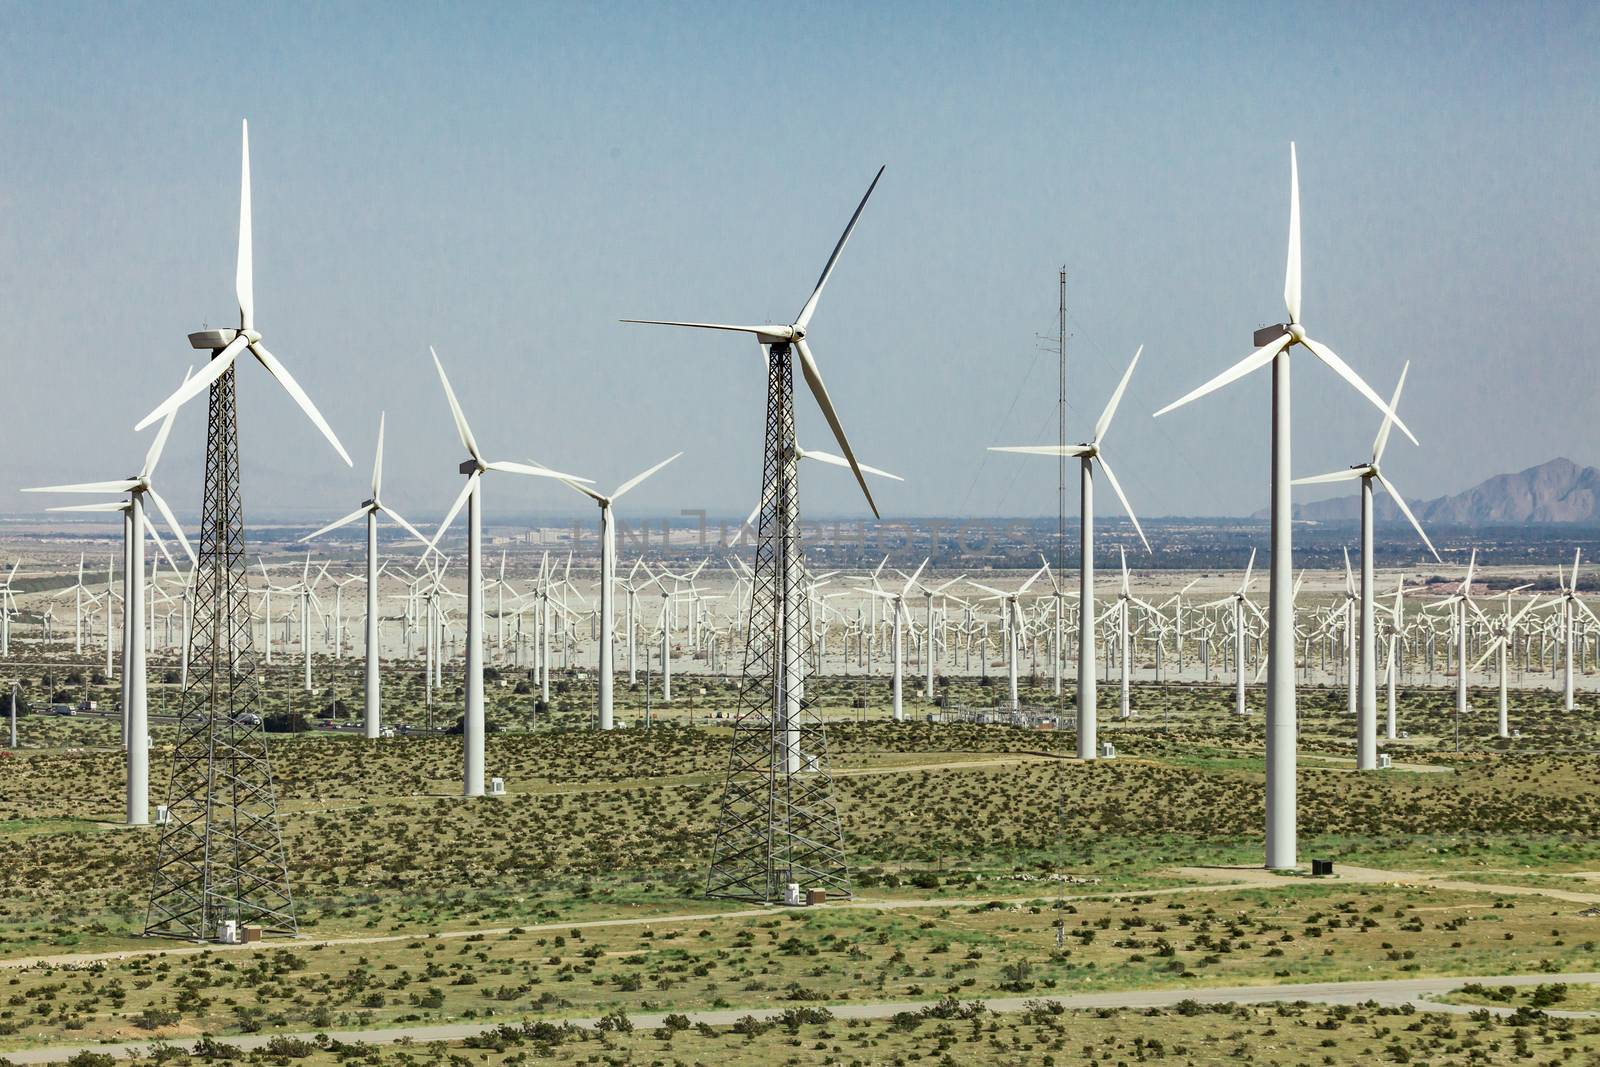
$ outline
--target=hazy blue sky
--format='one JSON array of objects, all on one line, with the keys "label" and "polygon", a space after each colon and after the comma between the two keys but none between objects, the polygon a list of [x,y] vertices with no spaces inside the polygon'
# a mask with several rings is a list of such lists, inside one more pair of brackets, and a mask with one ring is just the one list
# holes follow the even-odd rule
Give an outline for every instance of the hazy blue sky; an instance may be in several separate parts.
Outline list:
[{"label": "hazy blue sky", "polygon": [[[252,122],[258,327],[333,422],[357,462],[348,472],[256,364],[243,369],[241,414],[249,512],[344,512],[363,499],[379,409],[388,415],[387,495],[417,522],[435,522],[459,483],[457,442],[426,349],[437,344],[485,450],[589,474],[608,487],[679,448],[688,455],[632,498],[633,510],[746,511],[757,490],[764,373],[747,338],[618,325],[621,316],[791,321],[874,169],[889,167],[812,325],[812,345],[861,458],[907,476],[877,493],[884,515],[1054,513],[1054,462],[985,454],[986,445],[1052,441],[1055,367],[1034,336],[1054,332],[1057,265],[1069,269],[1071,437],[1082,439],[1137,344],[1146,354],[1106,446],[1140,514],[1244,514],[1266,505],[1267,375],[1156,421],[1149,414],[1247,352],[1254,326],[1281,320],[1289,139],[1300,144],[1307,325],[1387,395],[1405,358],[1414,362],[1402,410],[1423,444],[1393,443],[1387,470],[1410,495],[1429,497],[1560,455],[1600,463],[1593,322],[1600,279],[1600,6],[1582,5],[781,5],[304,5],[1,3],[0,14],[0,396],[5,397],[0,513],[41,506],[18,486],[123,475],[136,468],[147,439],[131,426],[176,384],[191,359],[187,331],[237,322],[233,293],[240,117]],[[1306,475],[1361,460],[1376,428],[1376,413],[1321,367],[1297,358],[1295,471]],[[158,482],[182,511],[198,502],[203,402],[184,410]],[[593,510],[559,487],[500,477],[486,506],[501,512]],[[862,512],[847,472],[812,470],[805,489],[808,516]],[[831,447],[824,424],[804,398],[801,443]]]}]

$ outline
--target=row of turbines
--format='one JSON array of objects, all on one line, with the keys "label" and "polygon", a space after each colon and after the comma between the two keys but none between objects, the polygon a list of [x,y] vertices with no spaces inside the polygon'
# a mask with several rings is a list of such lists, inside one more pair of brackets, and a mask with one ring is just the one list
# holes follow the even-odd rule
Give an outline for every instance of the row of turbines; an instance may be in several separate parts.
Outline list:
[{"label": "row of turbines", "polygon": [[[1021,709],[1019,675],[1047,674],[1056,695],[1062,690],[1066,648],[1096,647],[1100,663],[1080,672],[1079,749],[1084,759],[1095,755],[1095,674],[1120,681],[1120,718],[1131,717],[1130,687],[1143,664],[1157,681],[1233,676],[1236,713],[1246,714],[1246,684],[1258,683],[1265,666],[1266,618],[1253,596],[1254,553],[1236,590],[1214,600],[1186,600],[1199,578],[1155,604],[1138,593],[1123,554],[1119,592],[1104,605],[1090,604],[1094,623],[1084,631],[1081,592],[1064,588],[1047,562],[1011,591],[961,576],[936,582],[885,567],[857,576],[810,574],[814,671],[835,670],[890,673],[892,718],[903,718],[904,676],[912,668],[924,675],[925,699],[934,700],[936,673],[985,673],[997,661],[1007,669],[1006,707]],[[704,673],[723,674],[742,637],[752,593],[748,565],[736,556],[726,561],[728,594],[703,584],[708,559],[678,572],[638,557],[622,576],[603,559],[597,576],[572,578],[572,557],[555,564],[547,551],[532,577],[508,578],[502,552],[497,576],[488,580],[490,661],[507,668],[528,667],[547,701],[552,670],[593,665],[598,673],[597,725],[611,730],[616,656],[623,658],[629,685],[638,683],[640,656],[654,650],[659,699],[670,704],[674,659],[702,662]],[[298,656],[306,691],[314,691],[314,652],[338,661],[358,647],[350,635],[362,631],[366,656],[363,727],[368,738],[381,733],[381,626],[390,623],[390,662],[420,661],[430,699],[464,646],[466,594],[450,585],[450,560],[426,553],[336,574],[308,554],[302,564],[270,567],[260,559],[252,614],[267,664]],[[1404,578],[1373,605],[1380,672],[1393,684],[1414,675],[1454,672],[1464,713],[1467,678],[1492,660],[1500,688],[1500,736],[1506,736],[1509,677],[1545,671],[1560,679],[1566,709],[1574,708],[1574,667],[1600,666],[1600,622],[1576,591],[1581,556],[1559,572],[1557,594],[1474,591],[1475,557],[1454,593],[1407,610]],[[72,598],[74,654],[101,635],[111,678],[115,606],[131,601],[145,604],[143,649],[175,652],[186,675],[193,572],[162,575],[158,556],[148,575],[127,571],[119,594],[109,560],[105,586],[98,589],[80,557],[76,579],[51,599]],[[1347,556],[1343,594],[1296,611],[1301,677],[1346,675],[1351,713],[1360,716],[1359,762],[1376,761],[1367,736],[1377,700],[1358,670],[1362,599]],[[367,586],[365,612],[347,611],[344,593],[353,583]],[[34,612],[43,643],[56,641],[49,606]],[[399,586],[386,615],[376,593],[384,577]],[[609,606],[619,598],[623,606],[620,629]],[[1395,737],[1392,698],[1388,737]],[[123,680],[144,669],[136,662]]]},{"label": "row of turbines", "polygon": [[[1289,240],[1284,292],[1287,322],[1256,331],[1254,352],[1158,412],[1162,416],[1256,371],[1271,366],[1271,546],[1266,613],[1250,597],[1253,566],[1236,594],[1186,608],[1180,596],[1159,607],[1135,595],[1124,565],[1121,591],[1103,610],[1096,600],[1094,483],[1102,473],[1147,550],[1149,543],[1104,452],[1105,438],[1143,350],[1138,349],[1084,444],[1005,446],[999,450],[1079,459],[1082,552],[1076,591],[1065,591],[1048,565],[1011,591],[963,579],[924,582],[923,569],[885,582],[882,568],[843,589],[808,571],[798,543],[798,462],[806,458],[850,469],[876,517],[868,477],[898,477],[858,462],[807,339],[817,304],[884,171],[873,178],[798,316],[788,325],[641,319],[623,321],[750,335],[759,345],[769,372],[767,470],[751,524],[760,538],[754,570],[735,574],[735,592],[722,610],[688,578],[640,563],[624,578],[617,575],[613,504],[679,457],[669,456],[603,495],[588,480],[530,459],[493,459],[481,448],[436,350],[430,354],[465,457],[457,467],[464,484],[430,538],[382,500],[384,418],[381,412],[369,495],[355,510],[307,536],[308,541],[360,521],[366,528],[365,574],[332,576],[307,560],[298,583],[275,584],[264,564],[261,614],[269,658],[274,621],[298,629],[309,685],[311,613],[322,610],[321,581],[335,582],[334,646],[341,648],[343,589],[351,580],[365,580],[365,731],[376,737],[381,728],[379,519],[390,519],[422,552],[404,580],[406,648],[420,631],[431,684],[439,679],[451,634],[460,627],[463,693],[463,793],[484,794],[484,681],[487,590],[495,593],[502,656],[505,622],[533,604],[539,668],[547,685],[552,631],[568,657],[589,606],[569,576],[547,569],[505,609],[506,580],[484,580],[484,487],[489,474],[552,479],[589,498],[599,508],[600,556],[591,623],[599,677],[598,726],[612,729],[616,596],[624,596],[631,675],[640,639],[638,601],[650,585],[663,599],[658,621],[663,687],[669,686],[673,627],[693,629],[692,655],[725,661],[744,641],[772,641],[787,667],[774,673],[773,713],[785,721],[801,714],[805,671],[820,670],[830,633],[862,663],[888,643],[894,717],[900,718],[905,642],[919,643],[931,694],[934,660],[970,654],[975,643],[984,665],[996,640],[1004,653],[1013,708],[1019,703],[1017,676],[1025,648],[1048,648],[1058,686],[1065,647],[1075,642],[1079,756],[1095,758],[1097,644],[1121,667],[1125,714],[1129,674],[1142,643],[1160,660],[1194,642],[1209,673],[1211,651],[1230,657],[1240,707],[1250,663],[1266,678],[1267,790],[1266,865],[1295,865],[1296,669],[1319,642],[1340,652],[1351,673],[1360,767],[1376,767],[1376,694],[1380,639],[1386,647],[1390,679],[1407,649],[1433,651],[1441,637],[1455,656],[1459,701],[1464,704],[1470,652],[1496,658],[1503,685],[1508,661],[1540,634],[1541,657],[1553,640],[1566,650],[1568,704],[1575,643],[1594,645],[1595,614],[1576,596],[1577,562],[1555,606],[1536,616],[1537,598],[1491,618],[1473,597],[1471,568],[1458,593],[1436,609],[1403,614],[1400,589],[1391,608],[1380,605],[1372,541],[1374,487],[1387,491],[1437,559],[1432,543],[1380,466],[1392,428],[1417,441],[1397,412],[1405,371],[1388,401],[1302,324],[1299,180],[1291,143]],[[352,459],[310,398],[264,343],[255,321],[248,125],[244,126],[236,290],[241,328],[190,335],[212,358],[134,427],[159,427],[138,473],[124,479],[43,487],[36,492],[110,494],[125,497],[58,510],[120,512],[124,522],[123,613],[130,620],[172,608],[172,594],[153,581],[147,610],[144,545],[148,535],[177,575],[184,572],[150,514],[150,505],[192,564],[195,551],[152,480],[178,410],[215,385],[247,352],[282,386],[348,466]],[[1290,357],[1303,349],[1381,412],[1380,428],[1368,458],[1346,470],[1296,480],[1290,467]],[[1290,516],[1292,485],[1359,480],[1362,516],[1358,579],[1351,569],[1344,601],[1297,619]],[[123,700],[129,739],[129,822],[145,821],[147,705],[144,690],[145,626],[123,626]],[[792,372],[796,365],[839,445],[840,455],[801,449],[793,432]],[[450,588],[441,540],[465,512],[464,591]],[[78,640],[85,603],[105,613],[108,658],[112,591],[90,594],[80,574]],[[9,578],[0,592],[0,626],[7,628],[15,606]],[[927,603],[920,635],[907,603],[920,595]],[[853,620],[838,602],[841,592],[865,601]],[[275,620],[270,603],[274,591],[292,605],[287,617]]]}]

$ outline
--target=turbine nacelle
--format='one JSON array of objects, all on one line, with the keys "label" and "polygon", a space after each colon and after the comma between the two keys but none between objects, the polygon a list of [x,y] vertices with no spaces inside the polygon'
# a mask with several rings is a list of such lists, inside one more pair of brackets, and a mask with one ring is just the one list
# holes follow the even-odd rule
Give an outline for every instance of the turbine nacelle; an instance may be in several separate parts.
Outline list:
[{"label": "turbine nacelle", "polygon": [[215,351],[225,348],[238,336],[239,331],[235,329],[208,329],[189,334],[188,339],[194,349],[200,350]]}]

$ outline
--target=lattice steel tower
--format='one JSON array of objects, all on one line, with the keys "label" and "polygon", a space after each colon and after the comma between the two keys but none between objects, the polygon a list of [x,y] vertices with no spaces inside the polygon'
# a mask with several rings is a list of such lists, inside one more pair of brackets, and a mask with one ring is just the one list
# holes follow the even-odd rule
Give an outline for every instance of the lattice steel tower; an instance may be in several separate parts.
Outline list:
[{"label": "lattice steel tower", "polygon": [[[195,578],[188,682],[182,697],[167,800],[168,816],[157,846],[145,934],[209,941],[227,919],[290,935],[298,931],[278,820],[271,769],[259,710],[260,694],[248,599],[245,527],[242,507],[234,366],[210,385],[202,524]],[[214,359],[235,331],[209,331],[190,336],[197,348],[216,344]]]},{"label": "lattice steel tower", "polygon": [[188,678],[182,698],[168,794],[167,817],[156,848],[145,934],[202,940],[215,938],[227,920],[293,935],[297,928],[260,708],[260,688],[252,636],[241,489],[236,397],[236,363],[246,351],[279,383],[346,462],[352,462],[332,430],[281,361],[266,349],[255,321],[248,126],[242,125],[240,220],[236,285],[241,327],[191,333],[191,346],[211,353],[210,362],[144,419],[138,430],[208,389],[207,443],[201,537],[196,567]]},{"label": "lattice steel tower", "polygon": [[875,517],[879,513],[806,339],[819,299],[883,171],[881,166],[834,248],[812,292],[793,324],[748,325],[651,319],[623,321],[752,334],[761,347],[768,373],[763,483],[743,684],[736,718],[727,779],[707,883],[707,895],[751,901],[782,901],[789,883],[837,897],[850,896],[840,822],[828,769],[824,725],[805,698],[805,674],[811,651],[809,588],[800,537],[793,375],[797,363]]},{"label": "lattice steel tower", "polygon": [[805,696],[805,674],[811,659],[810,600],[800,533],[793,400],[793,353],[790,345],[767,346],[768,384],[762,497],[755,554],[745,666],[720,817],[707,884],[709,896],[768,902],[782,900],[788,883],[796,883],[802,892],[823,888],[831,898],[850,896],[840,820],[828,766],[825,725]]}]

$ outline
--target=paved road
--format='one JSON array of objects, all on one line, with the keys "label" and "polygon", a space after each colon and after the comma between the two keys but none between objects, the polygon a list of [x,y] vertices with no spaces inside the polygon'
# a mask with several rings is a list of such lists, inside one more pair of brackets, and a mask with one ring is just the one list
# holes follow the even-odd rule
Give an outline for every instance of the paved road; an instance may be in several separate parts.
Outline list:
[{"label": "paved road", "polygon": [[[1441,1004],[1430,1000],[1468,983],[1526,986],[1546,982],[1600,984],[1600,971],[1556,974],[1472,976],[1267,985],[1148,989],[1033,997],[990,998],[979,1001],[992,1012],[1020,1012],[1029,1002],[1046,1001],[1074,1010],[1106,1008],[1160,1008],[1191,1000],[1207,1003],[1252,1004],[1298,1001],[1332,1004],[1376,1003],[1393,1007],[1409,1004],[1422,1009],[1462,1014],[1479,1009],[1468,1005]],[[458,1040],[520,1020],[514,1016],[492,1022],[322,1032],[345,1043],[389,1044],[408,1039],[417,1042]],[[85,1050],[127,1057],[149,1054],[150,1042],[139,1042],[31,1048],[0,1053],[13,1064],[61,1062]],[[901,1011],[914,1010],[930,1002],[923,1000],[828,1005],[835,1018],[868,1020],[888,1018]],[[692,1022],[724,1027],[747,1015],[762,1019],[780,1016],[784,1008],[732,1009],[685,1013]],[[317,1035],[312,1031],[286,1034],[253,1034],[221,1038],[225,1042],[245,1049],[260,1048],[280,1035],[309,1041]],[[637,1029],[652,1029],[662,1024],[663,1013],[629,1016]],[[1549,1015],[1577,1018],[1600,1018],[1600,1012],[1551,1011]],[[593,1016],[558,1020],[591,1028],[597,1021]],[[1489,1011],[1506,1015],[1511,1009],[1496,1006]]]}]

